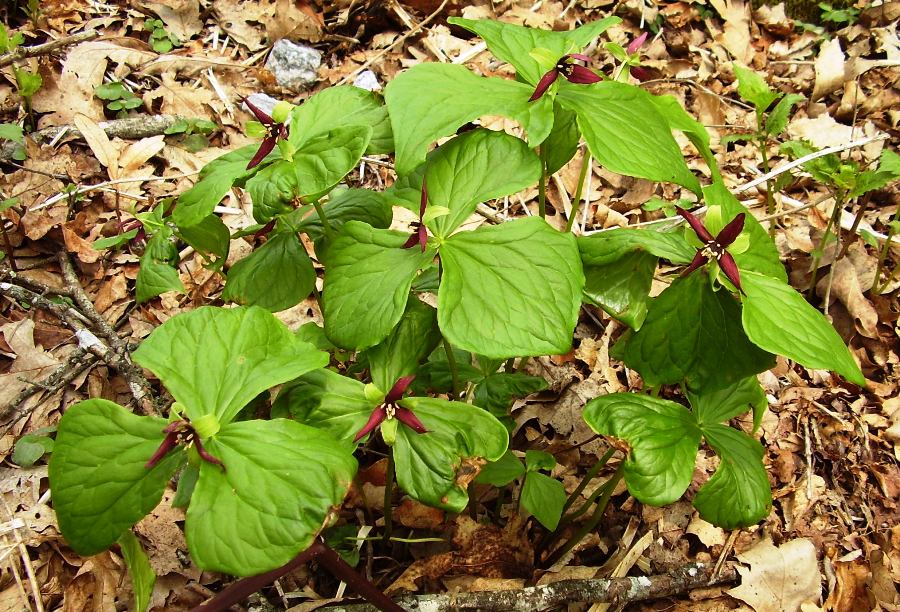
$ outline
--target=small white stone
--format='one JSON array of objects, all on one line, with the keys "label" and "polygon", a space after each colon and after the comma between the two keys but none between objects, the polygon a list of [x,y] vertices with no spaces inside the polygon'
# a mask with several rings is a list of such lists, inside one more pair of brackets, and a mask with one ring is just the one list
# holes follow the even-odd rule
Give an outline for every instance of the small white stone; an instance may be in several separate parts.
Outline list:
[{"label": "small white stone", "polygon": [[268,58],[265,67],[274,74],[279,85],[295,90],[302,90],[308,88],[315,83],[317,76],[317,71],[321,63],[322,56],[320,52],[309,46],[298,44],[286,39],[276,41]]},{"label": "small white stone", "polygon": [[[247,99],[259,109],[268,115],[271,116],[274,106],[280,101],[264,93],[253,93],[247,96]],[[242,103],[242,108],[247,112],[252,114],[246,103]]]},{"label": "small white stone", "polygon": [[382,89],[381,85],[378,81],[377,76],[370,70],[364,70],[356,76],[353,85],[360,88],[370,91],[377,91]]},{"label": "small white stone", "polygon": [[86,350],[95,347],[102,347],[103,345],[101,341],[91,332],[88,330],[84,329],[76,331],[75,336],[79,343],[79,347]]}]

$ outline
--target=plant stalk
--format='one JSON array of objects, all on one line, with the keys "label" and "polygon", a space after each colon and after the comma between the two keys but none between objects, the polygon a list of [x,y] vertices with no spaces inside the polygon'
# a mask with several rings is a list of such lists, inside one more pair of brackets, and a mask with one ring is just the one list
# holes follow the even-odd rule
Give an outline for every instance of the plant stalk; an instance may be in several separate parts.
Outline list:
[{"label": "plant stalk", "polygon": [[392,451],[388,456],[385,478],[384,505],[384,510],[383,514],[384,520],[384,528],[382,540],[385,545],[389,544],[392,532],[392,511],[393,489],[395,474],[395,465]]},{"label": "plant stalk", "polygon": [[322,223],[324,233],[329,243],[333,242],[334,236],[334,231],[325,213],[323,208],[318,199],[311,201]]},{"label": "plant stalk", "polygon": [[592,155],[585,150],[582,162],[572,206],[568,221],[566,227],[566,232],[571,232],[578,214],[581,202],[584,185],[588,170],[592,164]]},{"label": "plant stalk", "polygon": [[811,300],[815,293],[815,288],[817,279],[819,263],[824,255],[824,251],[828,244],[828,241],[831,236],[832,229],[839,218],[844,204],[845,193],[842,189],[835,197],[835,206],[829,219],[819,248],[813,259],[811,274],[811,283],[806,297]]},{"label": "plant stalk", "polygon": [[450,344],[445,337],[443,340],[443,344],[447,359],[451,375],[453,397],[455,401],[458,397],[460,392],[458,367]]},{"label": "plant stalk", "polygon": [[882,284],[878,284],[884,272],[885,264],[895,233],[895,228],[900,218],[900,208],[898,208],[894,215],[890,224],[889,224],[887,237],[880,251],[873,287],[875,293],[880,295],[892,279],[893,273],[887,275]]},{"label": "plant stalk", "polygon": [[539,149],[541,169],[541,175],[539,185],[538,201],[539,215],[542,218],[546,218],[546,194],[547,172],[546,149],[542,144]]}]

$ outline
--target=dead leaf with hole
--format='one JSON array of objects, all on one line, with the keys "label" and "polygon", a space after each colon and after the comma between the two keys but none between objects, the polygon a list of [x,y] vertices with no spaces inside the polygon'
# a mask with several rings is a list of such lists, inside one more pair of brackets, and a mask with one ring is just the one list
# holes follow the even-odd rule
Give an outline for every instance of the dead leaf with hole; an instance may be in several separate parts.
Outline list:
[{"label": "dead leaf with hole", "polygon": [[811,602],[816,603],[820,601],[821,581],[815,547],[811,541],[802,538],[789,541],[776,548],[770,539],[766,538],[747,551],[738,555],[738,559],[749,567],[737,567],[742,581],[738,587],[728,590],[728,594],[747,603],[757,612],[794,612],[801,609],[802,605]]},{"label": "dead leaf with hole", "polygon": [[840,39],[836,37],[828,42],[823,44],[815,61],[815,71],[816,77],[814,89],[810,99],[813,103],[843,86],[845,79],[845,57],[840,44]]}]

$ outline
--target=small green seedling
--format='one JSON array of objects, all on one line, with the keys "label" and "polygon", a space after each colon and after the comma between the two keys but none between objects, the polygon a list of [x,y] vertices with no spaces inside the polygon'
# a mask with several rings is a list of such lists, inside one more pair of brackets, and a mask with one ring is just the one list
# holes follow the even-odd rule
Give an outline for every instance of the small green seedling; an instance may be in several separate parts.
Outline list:
[{"label": "small green seedling", "polygon": [[179,119],[172,125],[163,132],[167,135],[179,135],[178,142],[185,149],[193,153],[197,152],[209,146],[209,141],[208,136],[217,130],[218,126],[213,122],[202,119],[193,118],[191,119]]},{"label": "small green seedling", "polygon": [[139,108],[144,102],[122,83],[115,81],[95,87],[94,95],[98,98],[107,102],[106,106],[109,110],[117,113],[119,117],[124,117],[128,111]]},{"label": "small green seedling", "polygon": [[181,42],[175,35],[168,32],[165,28],[165,24],[160,19],[146,19],[143,24],[144,30],[150,32],[149,44],[152,49],[158,53],[167,53],[177,46],[181,46]]}]

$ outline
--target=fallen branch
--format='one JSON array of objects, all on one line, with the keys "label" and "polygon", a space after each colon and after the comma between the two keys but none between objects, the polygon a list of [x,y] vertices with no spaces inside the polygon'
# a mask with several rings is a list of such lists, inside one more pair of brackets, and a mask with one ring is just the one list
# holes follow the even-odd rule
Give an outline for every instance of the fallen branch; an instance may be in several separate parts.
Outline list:
[{"label": "fallen branch", "polygon": [[[138,115],[138,116],[101,122],[99,124],[109,138],[138,139],[159,135],[183,117],[174,115]],[[73,126],[66,125],[46,128],[27,135],[38,143],[51,142],[68,134],[80,139],[82,136],[81,132]],[[19,145],[9,140],[0,149],[0,162],[13,160],[13,154]]]},{"label": "fallen branch", "polygon": [[91,30],[41,44],[28,47],[21,47],[10,53],[0,56],[0,69],[23,59],[45,55],[67,46],[95,39],[99,36],[98,32]]},{"label": "fallen branch", "polygon": [[[606,603],[619,606],[634,602],[667,597],[699,588],[737,581],[738,575],[733,567],[726,568],[712,582],[713,568],[707,564],[697,563],[680,568],[671,574],[637,577],[579,580],[565,580],[549,584],[510,590],[407,596],[394,600],[409,611],[448,612],[452,611],[475,610],[486,612],[498,612],[512,610],[519,612],[537,612],[568,604],[581,602]],[[332,606],[328,605],[318,609],[332,612],[373,612],[378,609],[368,603]]]}]

